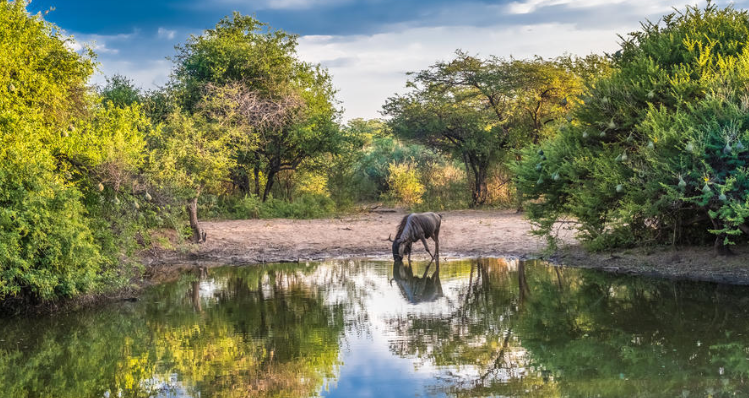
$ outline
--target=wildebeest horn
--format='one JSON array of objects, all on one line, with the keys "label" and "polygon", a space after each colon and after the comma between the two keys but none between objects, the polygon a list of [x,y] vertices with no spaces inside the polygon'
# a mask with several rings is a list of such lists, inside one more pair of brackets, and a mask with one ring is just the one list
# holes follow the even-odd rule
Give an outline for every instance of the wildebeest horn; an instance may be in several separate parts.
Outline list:
[{"label": "wildebeest horn", "polygon": [[392,242],[394,242],[390,234],[389,237],[385,240]]}]

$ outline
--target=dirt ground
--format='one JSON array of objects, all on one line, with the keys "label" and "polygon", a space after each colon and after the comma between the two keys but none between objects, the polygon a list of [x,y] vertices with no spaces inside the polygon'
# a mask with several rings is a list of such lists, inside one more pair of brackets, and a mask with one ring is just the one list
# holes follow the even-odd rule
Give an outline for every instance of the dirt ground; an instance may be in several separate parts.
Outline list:
[{"label": "dirt ground", "polygon": [[[203,222],[207,237],[206,243],[176,250],[152,251],[143,257],[147,265],[162,265],[179,263],[244,264],[366,257],[370,258],[391,259],[388,235],[393,235],[404,212],[391,213],[363,213],[327,219],[303,220],[274,219]],[[562,224],[560,236],[563,243],[561,249],[547,258],[560,265],[600,269],[621,274],[641,274],[668,278],[698,280],[749,285],[749,248],[733,248],[737,255],[717,258],[711,248],[648,248],[625,250],[608,253],[590,254],[580,248],[574,238],[574,232]],[[539,258],[545,248],[545,240],[531,234],[531,226],[524,216],[513,211],[466,210],[444,212],[440,240],[441,258],[447,260],[456,258],[502,256],[525,258]],[[414,244],[414,260],[429,258],[421,244]],[[433,241],[429,240],[431,250],[434,246]]]},{"label": "dirt ground", "polygon": [[[203,226],[207,234],[207,242],[193,247],[187,257],[193,259],[234,263],[255,263],[306,260],[346,257],[389,257],[392,244],[386,240],[390,235],[394,236],[399,222],[405,213],[363,213],[327,219],[301,220],[271,219],[204,222]],[[530,225],[521,215],[513,211],[466,211],[441,212],[443,217],[440,238],[441,258],[492,256],[526,256],[544,249],[544,241],[530,234]],[[429,258],[422,245],[415,246],[413,259]],[[434,242],[429,240],[430,249],[434,249]]]}]

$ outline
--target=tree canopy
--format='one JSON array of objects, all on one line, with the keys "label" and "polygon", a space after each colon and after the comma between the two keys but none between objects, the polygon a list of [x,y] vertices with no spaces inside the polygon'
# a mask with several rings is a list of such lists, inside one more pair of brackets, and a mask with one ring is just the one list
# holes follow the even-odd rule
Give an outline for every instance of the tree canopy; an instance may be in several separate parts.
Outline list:
[{"label": "tree canopy", "polygon": [[[251,193],[250,175],[254,180],[255,193],[266,200],[279,172],[286,170],[296,170],[306,161],[324,153],[337,153],[342,139],[336,121],[338,116],[332,83],[328,72],[319,66],[300,61],[296,56],[297,36],[271,29],[252,17],[234,13],[232,17],[224,18],[212,29],[199,36],[193,36],[182,46],[178,46],[173,86],[187,111],[204,111],[209,120],[237,133],[234,143],[234,157],[238,166],[233,172],[234,183],[245,193]],[[261,193],[260,187],[261,177],[265,183]]]}]

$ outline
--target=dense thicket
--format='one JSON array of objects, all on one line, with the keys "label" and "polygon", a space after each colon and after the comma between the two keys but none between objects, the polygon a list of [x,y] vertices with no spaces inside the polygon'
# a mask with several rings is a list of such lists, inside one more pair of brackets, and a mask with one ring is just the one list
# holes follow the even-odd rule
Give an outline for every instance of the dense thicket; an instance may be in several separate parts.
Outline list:
[{"label": "dense thicket", "polygon": [[[23,2],[0,2],[0,298],[11,296],[41,299],[71,296],[124,276],[128,269],[116,266],[125,239],[132,237],[130,226],[139,221],[119,211],[118,191],[131,191],[132,176],[142,164],[144,120],[138,107],[115,108],[101,103],[90,93],[85,85],[94,68],[93,55],[89,52],[82,55],[68,49],[66,39],[57,28],[37,16],[29,16]],[[111,224],[111,217],[117,217],[119,221]]]},{"label": "dense thicket", "polygon": [[650,242],[698,243],[716,237],[715,246],[722,250],[724,244],[746,240],[749,211],[749,177],[747,170],[749,135],[749,98],[746,91],[749,80],[749,17],[746,12],[709,4],[705,9],[691,8],[665,16],[660,23],[645,23],[641,30],[627,36],[613,58],[613,73],[589,86],[580,106],[574,110],[574,120],[562,127],[556,137],[524,152],[524,159],[517,169],[519,185],[524,192],[529,216],[541,226],[541,233],[550,234],[554,221],[569,214],[579,222],[582,238],[595,248]]}]

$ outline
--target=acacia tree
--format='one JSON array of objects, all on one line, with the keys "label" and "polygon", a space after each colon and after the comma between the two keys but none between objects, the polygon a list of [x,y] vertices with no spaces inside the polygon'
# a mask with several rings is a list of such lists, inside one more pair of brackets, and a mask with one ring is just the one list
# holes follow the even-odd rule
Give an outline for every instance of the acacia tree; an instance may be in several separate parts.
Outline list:
[{"label": "acacia tree", "polygon": [[212,29],[199,36],[192,36],[184,46],[178,47],[173,85],[185,109],[191,112],[204,111],[211,121],[238,133],[232,144],[237,167],[233,171],[233,181],[245,194],[251,191],[250,176],[253,176],[255,194],[260,194],[261,179],[266,182],[262,192],[263,201],[268,198],[277,174],[284,170],[295,170],[304,162],[320,154],[339,151],[342,137],[335,121],[339,113],[334,104],[334,91],[328,72],[317,65],[301,62],[296,57],[297,36],[278,30],[272,30],[252,17],[234,13],[232,17],[224,18]]},{"label": "acacia tree", "polygon": [[458,51],[454,60],[447,62],[439,62],[417,74],[407,85],[413,89],[409,93],[390,98],[384,106],[384,114],[391,117],[390,124],[395,134],[405,138],[417,140],[449,153],[462,160],[470,179],[473,206],[482,205],[487,199],[486,180],[491,166],[499,160],[510,158],[516,154],[515,149],[530,143],[536,143],[544,136],[547,126],[566,114],[571,103],[567,98],[579,92],[582,78],[575,72],[598,58],[583,59],[561,58],[554,60],[533,59],[529,60],[505,59],[494,57],[483,60]]}]

